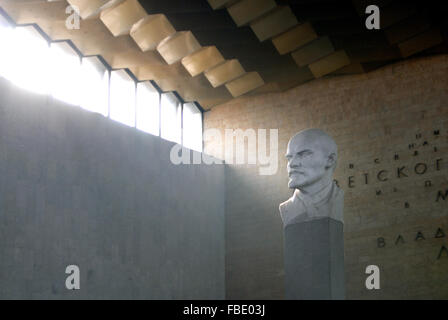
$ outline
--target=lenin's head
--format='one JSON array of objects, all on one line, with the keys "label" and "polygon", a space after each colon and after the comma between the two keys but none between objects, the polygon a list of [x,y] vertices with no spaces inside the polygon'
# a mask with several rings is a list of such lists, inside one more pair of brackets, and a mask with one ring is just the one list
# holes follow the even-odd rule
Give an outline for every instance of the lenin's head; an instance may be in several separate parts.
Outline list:
[{"label": "lenin's head", "polygon": [[289,188],[294,189],[312,189],[313,185],[330,183],[332,180],[332,176],[337,164],[337,147],[335,141],[326,133],[319,129],[308,129],[300,132],[291,138],[288,144],[286,156],[288,163],[287,167],[289,178]]}]

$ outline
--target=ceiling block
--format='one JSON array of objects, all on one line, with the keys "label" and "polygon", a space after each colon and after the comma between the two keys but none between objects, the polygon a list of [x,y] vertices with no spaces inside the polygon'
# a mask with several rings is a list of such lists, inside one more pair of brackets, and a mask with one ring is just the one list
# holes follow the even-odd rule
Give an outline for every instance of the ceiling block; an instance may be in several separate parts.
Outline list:
[{"label": "ceiling block", "polygon": [[402,57],[406,58],[414,54],[422,51],[432,47],[441,43],[443,40],[442,36],[439,30],[435,29],[430,29],[430,30],[398,44]]},{"label": "ceiling block", "polygon": [[210,110],[215,106],[226,103],[232,99],[231,95],[230,98],[221,98],[213,99],[215,98],[207,99],[202,99],[198,101],[203,109],[206,110]]},{"label": "ceiling block", "polygon": [[226,84],[227,88],[232,95],[235,98],[240,96],[264,85],[264,82],[260,75],[256,72],[250,72],[237,79],[230,82]]},{"label": "ceiling block", "polygon": [[358,74],[364,73],[366,72],[362,64],[358,62],[355,62],[339,69],[332,73],[332,74],[339,75]]},{"label": "ceiling block", "polygon": [[226,62],[216,67],[205,72],[206,77],[214,88],[215,88],[235,79],[245,74],[245,71],[237,59],[226,61]]},{"label": "ceiling block", "polygon": [[339,69],[331,74],[334,75],[340,75],[357,74],[370,72],[379,68],[385,65],[388,62],[382,61],[378,61],[366,63],[353,62],[353,59],[351,64],[340,69]]},{"label": "ceiling block", "polygon": [[335,51],[334,47],[332,43],[328,37],[322,37],[317,39],[292,53],[292,56],[298,65],[301,67],[305,66],[330,54]]},{"label": "ceiling block", "polygon": [[132,26],[140,20],[147,16],[147,13],[137,0],[126,0],[118,2],[113,6],[102,11],[100,17],[102,21],[109,30],[115,37],[123,35],[130,33]]},{"label": "ceiling block", "polygon": [[234,3],[238,1],[239,0],[207,0],[210,5],[214,10],[223,8],[223,7],[232,5]]},{"label": "ceiling block", "polygon": [[285,77],[278,77],[278,79],[276,82],[279,91],[284,91],[302,84],[312,80],[315,78],[309,69],[308,66],[304,66],[306,67],[297,68],[296,70]]},{"label": "ceiling block", "polygon": [[401,55],[399,49],[395,46],[391,47],[385,47],[363,48],[349,49],[345,49],[352,62],[357,62],[362,63],[378,61],[388,61],[400,59]]},{"label": "ceiling block", "polygon": [[176,33],[163,41],[158,45],[157,50],[167,63],[171,65],[179,61],[183,58],[201,49],[201,47],[197,40],[194,36],[191,31],[182,31]]},{"label": "ceiling block", "polygon": [[274,45],[280,54],[286,54],[293,51],[318,38],[316,33],[310,23],[305,23],[295,27],[276,37],[272,39]]},{"label": "ceiling block", "polygon": [[344,50],[340,50],[333,53],[309,65],[310,70],[317,79],[323,76],[333,72],[346,66],[350,65],[351,62],[348,56]]},{"label": "ceiling block", "polygon": [[274,0],[243,0],[238,2],[231,6],[227,9],[230,15],[238,26],[242,26],[249,23],[257,18],[258,18],[272,10],[278,6]]},{"label": "ceiling block", "polygon": [[294,26],[298,24],[298,20],[294,14],[288,6],[282,6],[265,16],[252,23],[251,26],[252,29],[260,41],[264,41],[271,38],[276,36],[286,31]]},{"label": "ceiling block", "polygon": [[182,64],[193,77],[198,75],[207,70],[212,68],[217,65],[223,63],[225,60],[219,51],[215,46],[210,46],[202,49],[188,56],[187,56],[182,59]]},{"label": "ceiling block", "polygon": [[355,62],[354,63],[352,59],[349,65],[335,71],[330,74],[335,75],[340,75],[357,74],[369,72],[378,69],[388,63],[384,61],[377,61],[365,63]]},{"label": "ceiling block", "polygon": [[384,31],[390,44],[396,44],[403,41],[407,40],[412,37],[430,29],[431,26],[427,18],[420,16],[416,16],[399,23],[388,28]]},{"label": "ceiling block", "polygon": [[408,1],[405,6],[401,1],[395,1],[381,10],[380,15],[380,21],[381,21],[380,25],[381,29],[387,28],[411,16],[417,12],[417,8],[416,4],[412,1]]},{"label": "ceiling block", "polygon": [[155,50],[161,41],[173,35],[176,31],[164,14],[156,14],[154,15],[149,15],[142,19],[140,21],[133,25],[130,34],[141,50],[145,52],[151,50]]},{"label": "ceiling block", "polygon": [[85,20],[91,18],[96,17],[99,15],[100,11],[107,8],[107,7],[112,5],[118,1],[104,0],[67,0],[68,3],[73,6],[78,8],[81,18]]}]

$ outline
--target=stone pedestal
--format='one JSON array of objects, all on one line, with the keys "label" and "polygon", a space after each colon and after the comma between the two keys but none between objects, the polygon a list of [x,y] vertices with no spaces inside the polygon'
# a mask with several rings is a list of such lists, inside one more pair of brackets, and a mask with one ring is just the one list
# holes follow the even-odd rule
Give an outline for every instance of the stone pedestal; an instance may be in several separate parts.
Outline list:
[{"label": "stone pedestal", "polygon": [[329,218],[321,218],[315,220],[300,222],[286,226],[284,230],[284,252],[285,274],[285,298],[289,300],[298,300],[317,299],[321,300],[338,299],[345,299],[344,254],[343,223],[339,221]]}]

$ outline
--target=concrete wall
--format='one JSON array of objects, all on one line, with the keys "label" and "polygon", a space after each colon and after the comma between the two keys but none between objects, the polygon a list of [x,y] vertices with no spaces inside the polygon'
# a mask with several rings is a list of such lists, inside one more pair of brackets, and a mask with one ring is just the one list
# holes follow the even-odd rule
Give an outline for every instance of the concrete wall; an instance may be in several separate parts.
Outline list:
[{"label": "concrete wall", "polygon": [[[0,78],[0,299],[30,298],[159,299],[224,299],[224,167],[199,165],[179,166],[172,165],[169,160],[171,143],[77,108],[68,106],[44,96],[26,93]],[[68,291],[65,287],[65,267],[72,264],[79,265],[81,272],[81,291]]]},{"label": "concrete wall", "polygon": [[[232,129],[279,129],[279,172],[272,176],[259,176],[257,166],[243,166],[233,165],[226,167],[226,285],[227,299],[283,299],[283,233],[277,205],[290,197],[291,192],[287,187],[286,160],[284,156],[289,138],[295,133],[306,128],[317,127],[325,130],[334,137],[339,147],[339,167],[334,175],[345,192],[345,255],[347,299],[424,298],[448,298],[448,251],[442,250],[443,246],[448,247],[448,198],[436,201],[438,192],[448,190],[448,55],[409,60],[388,66],[367,74],[322,78],[283,93],[240,98],[215,108],[205,114],[205,128]],[[377,265],[381,272],[381,290],[368,291],[365,286],[365,268],[371,264]],[[405,176],[397,177],[397,168],[404,167]],[[444,231],[445,237],[436,237],[438,228]],[[431,180],[431,187],[424,187],[427,180]],[[445,158],[437,167],[436,160]],[[440,130],[439,135],[434,135],[434,130]],[[415,174],[415,166],[420,163],[427,165],[419,165]],[[367,172],[368,184],[364,181]]]},{"label": "concrete wall", "polygon": [[[448,188],[447,172],[448,168],[448,55],[408,60],[367,74],[320,79],[283,93],[240,98],[205,113],[205,128],[254,128],[279,129],[279,170],[274,176],[260,176],[256,165],[204,166],[173,166],[167,158],[172,144],[101,117],[41,96],[25,93],[0,79],[0,298],[186,298],[283,299],[283,237],[278,205],[292,194],[287,185],[286,162],[283,157],[289,137],[303,128],[318,127],[330,132],[340,147],[339,167],[334,175],[345,192],[345,252],[347,297],[351,299],[426,298],[448,298],[448,252],[441,249],[448,246],[448,197],[436,197],[441,190],[443,196]],[[65,290],[65,266],[75,264],[81,267],[81,291]],[[365,287],[365,267],[371,264],[379,265],[381,272],[381,291],[368,291]],[[403,167],[405,175],[396,172]]]}]

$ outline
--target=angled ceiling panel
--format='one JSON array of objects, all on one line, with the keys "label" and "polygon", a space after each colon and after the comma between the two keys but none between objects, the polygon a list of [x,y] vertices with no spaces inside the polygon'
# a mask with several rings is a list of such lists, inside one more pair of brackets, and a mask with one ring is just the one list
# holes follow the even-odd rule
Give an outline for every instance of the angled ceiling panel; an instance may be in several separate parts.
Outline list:
[{"label": "angled ceiling panel", "polygon": [[251,23],[251,27],[254,32],[260,41],[264,41],[271,38],[276,36],[286,31],[299,23],[296,17],[288,6],[283,6],[277,8],[265,16],[256,21]]},{"label": "angled ceiling panel", "polygon": [[245,72],[244,68],[241,65],[238,60],[234,59],[233,60],[229,60],[224,63],[213,68],[205,72],[205,75],[212,85],[213,87],[217,87],[222,85],[235,79],[243,75]]},{"label": "angled ceiling panel", "polygon": [[225,61],[221,54],[215,46],[210,46],[202,49],[182,59],[182,65],[185,67],[192,77],[196,76],[224,62]]},{"label": "angled ceiling panel", "polygon": [[[389,63],[419,54],[448,53],[447,37],[446,4],[439,4],[432,0],[409,0],[406,5],[390,0],[165,0],[61,0],[57,1],[33,0],[0,0],[0,6],[19,24],[36,23],[52,40],[71,40],[84,55],[101,55],[114,68],[129,68],[139,80],[154,80],[163,91],[175,90],[187,101],[198,101],[207,109],[244,94],[257,94],[282,91],[326,75],[341,75],[368,72]],[[365,27],[365,6],[375,4],[381,8],[382,30],[369,32]],[[82,18],[80,30],[68,30],[65,25],[67,15],[65,10],[69,3],[78,7]]]},{"label": "angled ceiling panel", "polygon": [[134,24],[145,17],[147,13],[137,0],[125,0],[116,2],[113,6],[101,11],[100,18],[105,25],[109,30],[115,37],[123,35],[129,34]]},{"label": "angled ceiling panel", "polygon": [[144,51],[155,50],[158,44],[162,42],[165,39],[171,36],[176,33],[176,31],[164,14],[155,14],[153,15],[149,15],[142,19],[138,23],[134,24],[130,32],[131,36],[143,52]]},{"label": "angled ceiling panel", "polygon": [[227,89],[228,89],[234,98],[238,97],[260,87],[265,84],[263,80],[257,72],[250,72],[226,84]]},{"label": "angled ceiling panel", "polygon": [[237,26],[241,26],[245,25],[258,18],[268,13],[277,7],[276,1],[272,0],[242,0],[237,2],[229,7],[227,9],[230,15],[237,25]]}]

